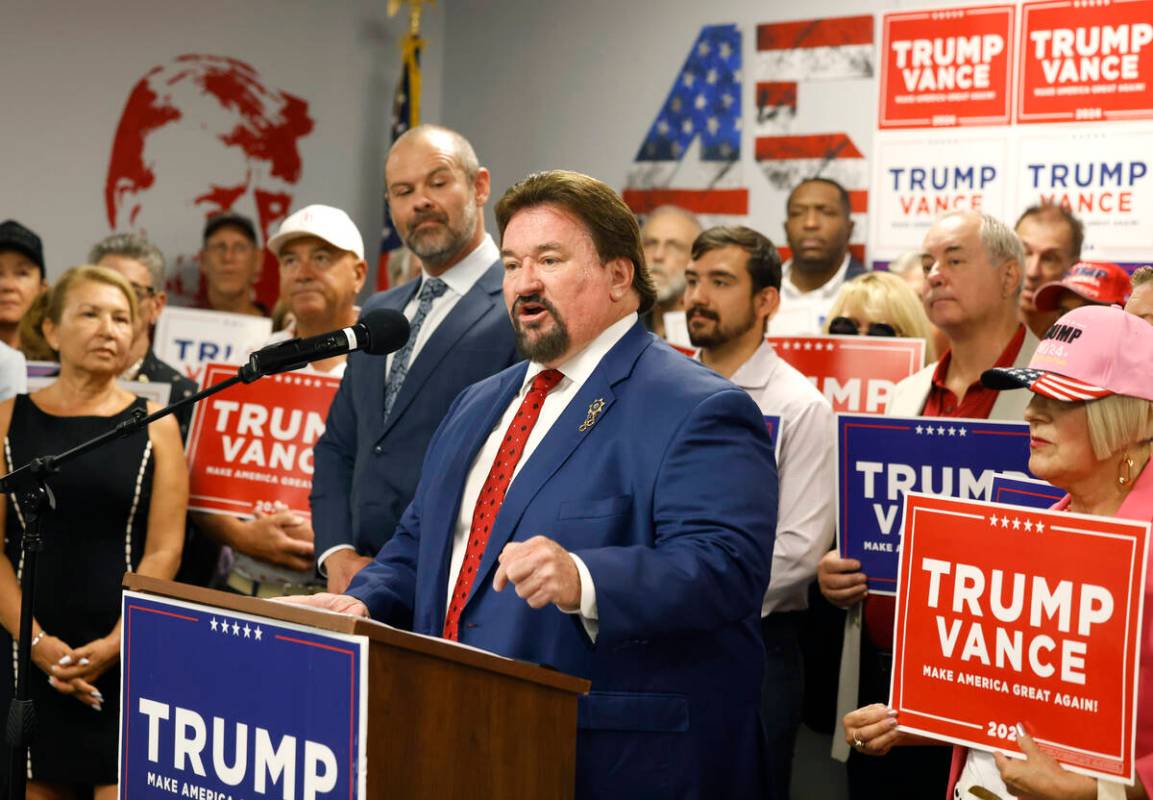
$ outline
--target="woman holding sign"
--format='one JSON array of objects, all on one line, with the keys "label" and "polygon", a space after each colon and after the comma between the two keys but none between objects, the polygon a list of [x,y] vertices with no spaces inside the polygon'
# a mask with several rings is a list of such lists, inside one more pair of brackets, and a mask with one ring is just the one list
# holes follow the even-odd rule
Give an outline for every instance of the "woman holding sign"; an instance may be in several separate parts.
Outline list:
[{"label": "woman holding sign", "polygon": [[[1004,368],[985,371],[982,381],[993,389],[1029,388],[1035,394],[1024,415],[1031,432],[1030,472],[1069,492],[1054,508],[1098,516],[1153,521],[1153,468],[1148,468],[1153,430],[1153,327],[1116,307],[1092,306],[1073,310],[1050,329],[1027,369]],[[1028,719],[1017,733],[1024,760],[959,748],[954,751],[950,797],[1106,798],[1147,798],[1153,783],[1153,568],[1147,567],[1140,676],[1137,696],[1136,785],[1129,788],[1069,772],[1037,746],[1028,732]],[[878,756],[914,738],[898,732],[896,713],[879,703],[850,713],[843,719],[847,741],[861,752]]]},{"label": "woman holding sign", "polygon": [[[37,720],[29,755],[29,798],[116,797],[120,638],[120,584],[125,570],[169,580],[176,572],[181,554],[189,478],[176,421],[169,417],[65,464],[48,481],[57,501],[42,522],[44,544],[38,562],[31,657],[44,676],[29,682]],[[116,381],[128,358],[137,311],[134,293],[122,276],[108,269],[85,266],[66,271],[51,292],[43,324],[44,337],[59,357],[61,371],[51,386],[0,404],[0,435],[4,439],[3,472],[25,464],[37,456],[60,453],[109,430],[150,405],[119,387]],[[0,510],[7,540],[0,564],[0,645],[9,653],[19,629],[21,558],[24,513],[17,498],[10,496]],[[6,708],[14,685],[12,659],[0,659],[0,707]]]}]

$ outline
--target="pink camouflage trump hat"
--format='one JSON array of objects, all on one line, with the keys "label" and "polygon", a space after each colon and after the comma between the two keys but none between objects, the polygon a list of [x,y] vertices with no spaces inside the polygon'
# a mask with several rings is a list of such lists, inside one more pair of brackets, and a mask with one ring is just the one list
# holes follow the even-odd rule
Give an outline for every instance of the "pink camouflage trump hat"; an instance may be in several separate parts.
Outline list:
[{"label": "pink camouflage trump hat", "polygon": [[983,384],[997,390],[1025,388],[1044,396],[1063,401],[1090,400],[1114,394],[1130,396],[1153,401],[1153,326],[1116,306],[1091,305],[1077,308],[1062,316],[1046,332],[1027,368],[996,368],[984,371],[981,378]]}]

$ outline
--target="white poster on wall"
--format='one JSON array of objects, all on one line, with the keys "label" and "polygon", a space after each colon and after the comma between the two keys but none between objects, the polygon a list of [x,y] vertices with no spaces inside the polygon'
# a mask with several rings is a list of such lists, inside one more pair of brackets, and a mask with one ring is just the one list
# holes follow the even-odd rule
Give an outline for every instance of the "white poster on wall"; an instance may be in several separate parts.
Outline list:
[{"label": "white poster on wall", "polygon": [[202,365],[210,361],[239,364],[247,360],[249,353],[265,344],[271,334],[271,322],[269,318],[168,306],[161,314],[154,334],[154,350],[159,359],[170,364],[195,381],[200,382]]}]

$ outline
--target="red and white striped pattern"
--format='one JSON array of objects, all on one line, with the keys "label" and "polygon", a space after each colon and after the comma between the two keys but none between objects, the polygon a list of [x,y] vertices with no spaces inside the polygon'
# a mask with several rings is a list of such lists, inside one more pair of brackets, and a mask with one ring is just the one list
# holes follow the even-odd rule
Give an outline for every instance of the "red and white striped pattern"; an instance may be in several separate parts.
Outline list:
[{"label": "red and white striped pattern", "polygon": [[1053,399],[1069,402],[1097,399],[1113,394],[1110,390],[1095,386],[1076,379],[1063,376],[1048,372],[1044,372],[1028,387],[1034,392]]}]

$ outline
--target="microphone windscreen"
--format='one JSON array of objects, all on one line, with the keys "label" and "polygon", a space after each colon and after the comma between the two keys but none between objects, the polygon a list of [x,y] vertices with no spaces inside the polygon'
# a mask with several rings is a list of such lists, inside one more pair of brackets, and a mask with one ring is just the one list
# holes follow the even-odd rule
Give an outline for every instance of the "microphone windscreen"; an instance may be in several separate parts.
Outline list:
[{"label": "microphone windscreen", "polygon": [[368,334],[368,342],[362,349],[365,353],[375,355],[385,355],[396,351],[403,347],[409,338],[410,328],[409,321],[402,312],[392,309],[376,309],[364,315],[357,323],[364,326]]}]

